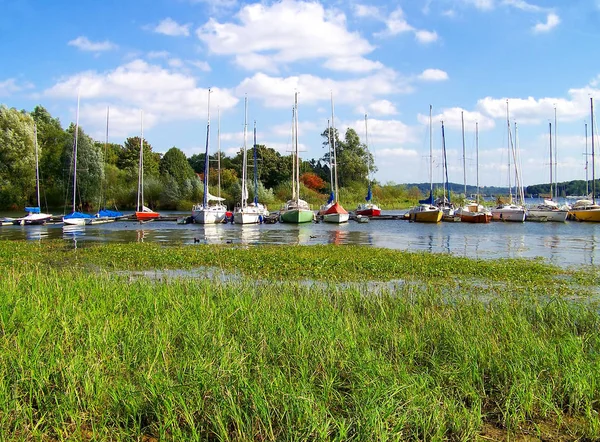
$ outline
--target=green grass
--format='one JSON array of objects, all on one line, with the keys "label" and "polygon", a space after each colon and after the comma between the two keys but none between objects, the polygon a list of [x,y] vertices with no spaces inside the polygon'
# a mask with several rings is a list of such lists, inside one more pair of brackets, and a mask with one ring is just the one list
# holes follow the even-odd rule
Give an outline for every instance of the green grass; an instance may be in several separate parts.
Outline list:
[{"label": "green grass", "polygon": [[[584,289],[570,287],[571,273],[533,261],[479,262],[437,255],[394,253],[372,249],[337,247],[166,247],[130,244],[71,250],[60,242],[46,244],[1,242],[0,247],[0,431],[1,440],[137,440],[150,436],[163,440],[472,440],[491,427],[507,435],[529,434],[535,437],[597,440],[600,436],[600,345],[598,305],[591,301],[573,302],[564,298]],[[259,285],[251,278],[227,284],[211,279],[149,279],[115,274],[113,270],[217,266],[252,276],[260,275],[256,259],[267,268]],[[288,277],[305,265],[311,269],[310,279],[326,281],[331,274],[338,274],[337,281],[399,279],[422,282],[369,296],[354,286],[334,283],[309,286]],[[574,282],[586,282],[575,271]],[[58,261],[62,264],[56,271],[50,267]],[[32,258],[20,265],[23,255]],[[476,283],[466,281],[475,273]]]}]

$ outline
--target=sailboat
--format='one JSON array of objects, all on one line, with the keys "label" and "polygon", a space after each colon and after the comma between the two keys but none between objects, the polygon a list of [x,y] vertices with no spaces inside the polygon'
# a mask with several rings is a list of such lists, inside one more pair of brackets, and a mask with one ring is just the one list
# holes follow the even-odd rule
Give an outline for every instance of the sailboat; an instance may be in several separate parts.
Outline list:
[{"label": "sailboat", "polygon": [[247,180],[246,174],[247,168],[247,97],[245,97],[244,137],[243,152],[241,186],[241,201],[236,207],[233,215],[235,224],[258,224],[264,220],[266,210],[264,206],[258,202],[257,162],[256,153],[256,124],[254,128],[254,180],[255,178],[254,202],[249,205],[247,201],[248,197]]},{"label": "sailboat", "polygon": [[288,200],[280,212],[280,221],[286,223],[294,223],[296,224],[310,222],[314,219],[314,215],[308,203],[300,198],[300,183],[299,179],[300,165],[300,161],[298,143],[298,91],[295,94],[293,113],[293,128],[294,151],[292,155],[292,199]]},{"label": "sailboat", "polygon": [[553,147],[552,140],[552,123],[549,121],[550,165],[550,198],[544,200],[543,204],[537,205],[536,207],[528,209],[526,217],[526,221],[542,221],[565,222],[568,214],[568,210],[559,208],[557,203],[552,199],[553,191],[553,175],[552,152]]},{"label": "sailboat", "polygon": [[349,214],[338,201],[339,196],[336,153],[335,138],[334,108],[333,97],[331,93],[331,103],[332,113],[330,137],[330,154],[329,158],[330,162],[330,170],[332,194],[327,204],[321,207],[319,214],[322,215],[325,222],[339,224],[348,222],[349,218]]},{"label": "sailboat", "polygon": [[591,200],[587,199],[579,200],[574,203],[569,213],[575,219],[579,221],[592,222],[600,222],[600,205],[596,204],[595,197],[595,163],[594,140],[594,126],[593,99],[591,96],[590,101],[591,123],[591,144],[592,166],[592,187]]},{"label": "sailboat", "polygon": [[[518,172],[516,150],[513,141],[510,127],[508,101],[507,99],[507,118],[508,166],[509,188],[509,199],[508,203],[502,203],[492,210],[492,220],[499,221],[524,222],[526,215],[526,210],[522,205],[514,204],[512,200],[512,189],[510,177],[511,175],[511,154],[513,156],[516,180],[515,185],[516,193],[519,192],[519,199],[523,202],[523,191],[518,182]],[[515,142],[516,142],[517,127],[515,122]]]},{"label": "sailboat", "polygon": [[192,218],[195,223],[202,224],[214,224],[226,222],[227,210],[226,206],[222,202],[226,200],[218,196],[211,195],[209,192],[209,174],[210,170],[209,159],[210,133],[210,97],[211,91],[209,88],[208,93],[208,110],[207,127],[204,174],[204,190],[203,202],[200,204],[195,204],[192,208]]},{"label": "sailboat", "polygon": [[[435,199],[434,205],[442,211],[442,221],[451,222],[461,221],[459,217],[455,216],[455,207],[451,200],[451,196],[449,186],[447,159],[447,155],[445,141],[445,133],[443,121],[442,122],[442,154],[443,176],[443,190],[442,197]],[[463,149],[464,147],[464,122],[463,124]]]},{"label": "sailboat", "polygon": [[380,216],[381,210],[376,204],[372,202],[372,183],[370,173],[371,170],[368,137],[368,118],[365,112],[365,142],[368,160],[368,189],[367,194],[365,198],[366,203],[362,203],[357,206],[355,213],[357,217],[362,216],[373,217]]},{"label": "sailboat", "polygon": [[[492,218],[492,213],[482,205],[479,202],[480,198],[479,177],[479,146],[478,123],[476,123],[476,173],[477,185],[476,200],[468,202],[465,206],[457,210],[456,214],[460,217],[461,222],[474,223],[489,223]],[[466,162],[464,154],[463,157],[463,168],[466,168]],[[466,194],[466,178],[465,180],[465,196]]]},{"label": "sailboat", "polygon": [[80,98],[78,93],[77,105],[76,122],[74,138],[73,161],[73,188],[72,211],[70,214],[63,216],[63,221],[65,225],[72,225],[81,226],[86,224],[86,219],[92,218],[92,215],[81,213],[76,210],[77,168],[77,159],[78,137],[79,106],[80,102]]},{"label": "sailboat", "polygon": [[[410,209],[408,213],[408,219],[413,222],[434,223],[439,223],[443,217],[443,212],[440,208],[433,205],[433,158],[432,135],[432,107],[430,104],[429,121],[429,130],[430,152],[430,169],[429,173],[430,177],[430,193],[427,199],[419,201],[420,205]],[[443,121],[442,123],[442,135],[443,133]]]},{"label": "sailboat", "polygon": [[25,207],[25,211],[29,213],[24,217],[16,219],[5,219],[2,225],[8,225],[12,224],[17,225],[37,225],[44,224],[52,218],[52,214],[42,213],[41,210],[40,199],[39,170],[37,132],[37,126],[34,121],[34,139],[35,151],[36,173],[36,184],[37,206],[33,207]]},{"label": "sailboat", "polygon": [[151,221],[159,217],[161,215],[144,205],[144,177],[143,154],[143,111],[141,111],[141,126],[140,147],[140,151],[138,173],[138,185],[137,200],[135,216],[138,221],[143,222]]},{"label": "sailboat", "polygon": [[[86,219],[86,225],[92,225],[108,223],[113,222],[118,218],[124,215],[120,212],[116,211],[108,210],[104,208],[99,210],[93,218]],[[106,129],[106,133],[104,153],[105,165],[106,163],[106,156],[108,143],[109,133],[109,107],[107,107]],[[101,194],[99,206],[102,207],[104,202],[103,195]],[[104,192],[104,181],[101,187],[101,192]]]}]

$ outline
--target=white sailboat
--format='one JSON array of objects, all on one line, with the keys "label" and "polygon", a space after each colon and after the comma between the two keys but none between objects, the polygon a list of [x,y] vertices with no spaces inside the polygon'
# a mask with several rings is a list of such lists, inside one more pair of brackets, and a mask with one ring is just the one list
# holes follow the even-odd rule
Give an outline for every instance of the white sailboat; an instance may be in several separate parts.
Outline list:
[{"label": "white sailboat", "polygon": [[2,223],[2,225],[7,225],[11,224],[18,225],[39,225],[44,224],[52,218],[51,214],[41,212],[40,196],[39,171],[38,151],[37,134],[37,126],[34,121],[34,137],[36,172],[36,184],[37,206],[33,207],[25,207],[25,211],[29,213],[24,217],[16,219],[5,219]]},{"label": "white sailboat", "polygon": [[[444,212],[438,207],[433,204],[433,158],[432,135],[432,107],[430,104],[429,121],[429,139],[430,155],[429,159],[430,163],[429,171],[430,181],[430,193],[428,198],[419,201],[419,205],[410,209],[408,212],[408,218],[411,222],[432,223],[439,223],[441,220]],[[444,139],[444,126],[442,121],[442,139]]]},{"label": "white sailboat", "polygon": [[313,221],[315,216],[311,209],[310,205],[304,200],[300,199],[300,182],[299,178],[300,168],[300,161],[298,143],[298,93],[296,91],[293,112],[293,123],[292,127],[293,131],[294,149],[292,156],[292,199],[288,200],[280,211],[280,221],[286,223],[291,223],[298,224]]},{"label": "white sailboat", "polygon": [[[242,173],[241,182],[241,201],[236,207],[233,215],[235,224],[257,224],[262,222],[268,213],[263,205],[258,203],[257,188],[257,170],[256,157],[254,160],[255,172],[254,170],[255,180],[255,192],[254,202],[249,205],[247,201],[248,197],[247,178],[246,174],[247,170],[247,97],[245,97],[245,111],[244,124],[243,147]],[[256,155],[256,125],[254,128],[254,152]]]},{"label": "white sailboat", "polygon": [[[118,218],[124,216],[121,212],[109,210],[103,208],[98,211],[93,218],[86,219],[86,225],[92,225],[103,224],[113,222]],[[104,159],[106,165],[106,158],[109,136],[109,107],[107,107],[106,128],[106,133],[104,151]],[[104,202],[103,193],[105,190],[104,181],[104,177],[101,187],[101,193],[100,202],[99,206],[102,207]]]},{"label": "white sailboat", "polygon": [[342,206],[339,202],[339,195],[338,178],[337,163],[335,139],[334,105],[333,96],[331,93],[331,118],[330,145],[330,154],[329,158],[330,162],[330,170],[332,194],[328,203],[321,207],[319,214],[322,215],[324,222],[339,224],[348,222],[349,218],[349,214]]},{"label": "white sailboat", "polygon": [[[479,196],[479,146],[478,123],[476,123],[476,174],[477,186],[476,201],[469,201],[461,208],[457,210],[456,214],[460,217],[461,222],[474,223],[488,223],[492,220],[492,215],[490,211],[479,203],[480,194]],[[463,157],[463,166],[466,172],[466,162],[464,154]],[[466,194],[466,178],[465,180],[465,196]]]},{"label": "white sailboat", "polygon": [[82,213],[76,210],[77,182],[77,159],[78,137],[79,106],[80,102],[80,97],[78,92],[77,105],[76,122],[74,139],[73,162],[73,188],[72,211],[70,214],[63,216],[63,221],[65,225],[71,225],[82,226],[86,224],[86,219],[92,218],[92,215]]},{"label": "white sailboat", "polygon": [[137,199],[135,217],[141,223],[151,221],[160,217],[160,214],[145,206],[144,195],[144,173],[143,150],[143,142],[144,138],[143,133],[143,111],[140,111],[141,124],[140,147],[140,151],[138,169],[138,184]]},{"label": "white sailboat", "polygon": [[552,123],[549,121],[549,141],[550,147],[549,151],[550,163],[550,198],[544,200],[543,204],[540,204],[527,210],[526,221],[533,221],[544,222],[548,221],[553,222],[565,222],[568,214],[568,210],[559,208],[558,203],[552,199],[554,182],[553,181],[553,165],[552,158],[553,160],[552,127]]},{"label": "white sailboat", "polygon": [[[204,174],[204,191],[203,202],[200,204],[195,204],[192,208],[192,218],[195,223],[202,224],[214,224],[226,222],[227,207],[222,202],[226,200],[218,196],[211,195],[209,192],[209,174],[210,170],[209,159],[210,133],[210,97],[211,91],[209,88],[208,93],[208,108],[207,129]],[[219,133],[220,136],[220,128]]]},{"label": "white sailboat", "polygon": [[[495,208],[491,210],[492,214],[492,220],[497,221],[524,222],[526,215],[526,210],[522,204],[514,204],[512,200],[512,189],[510,177],[511,175],[511,155],[513,156],[513,160],[515,171],[516,180],[515,184],[516,192],[521,202],[523,201],[523,191],[519,184],[516,150],[512,140],[512,135],[510,127],[508,101],[507,99],[507,123],[508,149],[508,165],[509,187],[509,201],[506,203],[501,203]],[[515,143],[516,141],[517,126],[515,122]]]},{"label": "white sailboat", "polygon": [[369,152],[368,129],[368,117],[366,112],[364,117],[365,123],[365,142],[368,159],[367,169],[368,187],[367,195],[365,198],[365,203],[359,203],[355,212],[357,220],[359,216],[364,217],[376,217],[381,215],[381,208],[372,202],[372,198],[371,167],[370,161],[371,157]]}]

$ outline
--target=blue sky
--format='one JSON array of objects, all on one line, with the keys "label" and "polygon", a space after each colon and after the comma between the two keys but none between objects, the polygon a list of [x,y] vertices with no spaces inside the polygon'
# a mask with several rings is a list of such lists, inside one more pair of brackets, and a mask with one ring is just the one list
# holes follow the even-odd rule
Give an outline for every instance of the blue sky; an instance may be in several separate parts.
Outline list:
[{"label": "blue sky", "polygon": [[217,107],[221,115],[221,148],[231,155],[242,145],[244,95],[249,99],[249,118],[258,122],[258,141],[283,153],[291,149],[291,110],[296,89],[299,93],[299,137],[303,158],[318,158],[323,154],[321,135],[330,117],[330,93],[334,97],[336,127],[343,133],[350,125],[364,138],[364,112],[368,113],[370,147],[379,170],[374,177],[382,182],[424,182],[429,180],[429,104],[433,106],[434,181],[440,181],[441,119],[445,122],[450,181],[463,181],[461,115],[464,111],[467,183],[475,185],[475,121],[479,124],[480,184],[502,186],[508,184],[507,159],[506,103],[509,99],[511,125],[517,121],[523,181],[526,185],[549,181],[548,124],[557,115],[558,180],[585,179],[585,125],[588,121],[588,149],[591,153],[590,98],[600,98],[600,65],[594,62],[600,40],[600,0],[479,0],[329,1],[148,0],[66,1],[0,0],[0,60],[0,103],[29,110],[41,103],[66,126],[75,119],[77,90],[81,93],[80,125],[93,137],[103,139],[107,105],[111,107],[110,140],[119,143],[140,132],[140,109],[144,109],[144,136],[159,153],[175,145],[189,155],[204,151],[207,111],[207,88],[211,88],[212,149],[216,149]]}]

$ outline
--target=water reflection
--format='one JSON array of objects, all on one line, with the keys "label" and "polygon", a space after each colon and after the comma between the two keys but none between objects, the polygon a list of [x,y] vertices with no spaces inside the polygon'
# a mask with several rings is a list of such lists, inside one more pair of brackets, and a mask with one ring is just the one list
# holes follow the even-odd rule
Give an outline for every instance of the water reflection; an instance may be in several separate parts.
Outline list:
[{"label": "water reflection", "polygon": [[458,223],[441,223],[437,225],[410,223],[399,220],[381,220],[363,224],[352,222],[342,225],[324,223],[295,225],[278,223],[265,225],[247,225],[243,226],[230,224],[206,225],[178,225],[173,222],[159,221],[141,225],[137,222],[125,221],[99,225],[91,229],[81,226],[63,226],[59,224],[49,224],[45,226],[0,226],[0,240],[31,240],[64,239],[72,241],[75,248],[94,242],[157,242],[173,244],[273,244],[284,245],[288,244],[311,245],[319,244],[354,245],[366,245],[393,249],[444,253],[481,259],[502,258],[526,258],[543,257],[546,261],[562,266],[596,264],[600,257],[598,242],[600,235],[600,224],[586,223],[493,223],[482,225],[474,225]]}]

